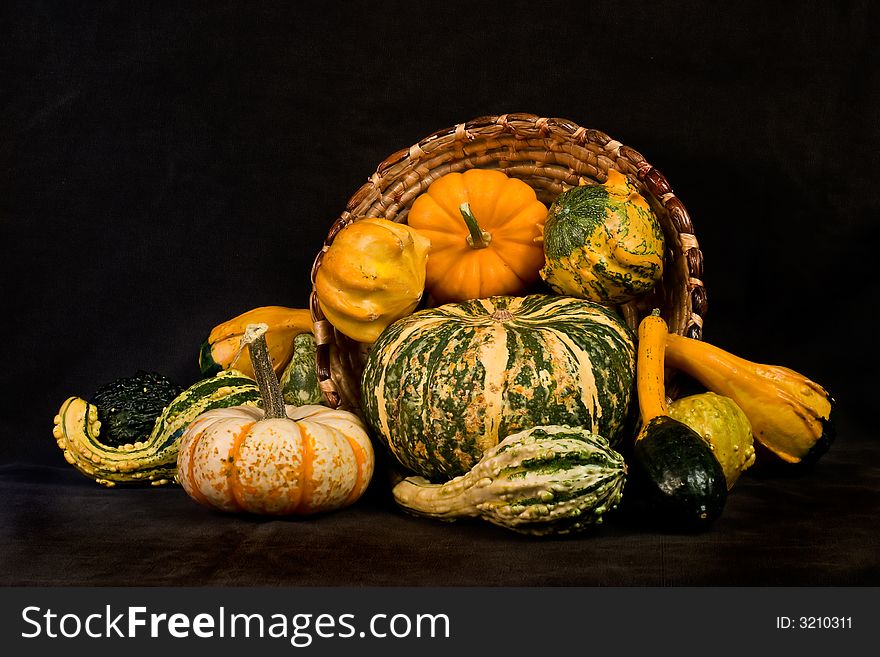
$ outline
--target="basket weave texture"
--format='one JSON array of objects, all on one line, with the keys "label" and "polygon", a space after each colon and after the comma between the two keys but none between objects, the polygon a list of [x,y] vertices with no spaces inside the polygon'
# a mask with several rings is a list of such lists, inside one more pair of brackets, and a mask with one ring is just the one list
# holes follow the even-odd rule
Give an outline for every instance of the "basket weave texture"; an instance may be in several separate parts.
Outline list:
[{"label": "basket weave texture", "polygon": [[322,314],[314,282],[324,255],[341,229],[364,217],[379,217],[404,223],[413,201],[442,175],[474,168],[496,169],[528,183],[539,198],[548,208],[557,195],[579,184],[603,184],[610,168],[625,174],[654,209],[665,233],[666,248],[663,279],[652,294],[618,308],[629,326],[635,330],[641,317],[657,307],[673,332],[700,340],[707,299],[702,277],[703,259],[689,214],[664,176],[638,152],[598,130],[584,128],[569,120],[521,113],[481,117],[435,132],[415,144],[388,156],[354,195],[332,225],[312,267],[310,308],[316,332],[318,380],[330,407],[359,409],[360,377],[368,345],[356,342],[339,333]]}]

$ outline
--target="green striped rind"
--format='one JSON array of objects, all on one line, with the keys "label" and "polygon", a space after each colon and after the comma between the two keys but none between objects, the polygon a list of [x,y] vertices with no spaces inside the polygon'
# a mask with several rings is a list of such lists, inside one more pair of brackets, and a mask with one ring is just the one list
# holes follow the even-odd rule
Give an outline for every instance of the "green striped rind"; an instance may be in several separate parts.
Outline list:
[{"label": "green striped rind", "polygon": [[479,517],[492,523],[522,533],[536,535],[575,533],[602,522],[603,515],[619,505],[625,481],[624,459],[604,438],[582,429],[559,426],[533,427],[510,436],[488,451],[472,470],[443,484],[431,484],[421,477],[411,477],[397,484],[393,491],[396,502],[405,510],[414,514],[446,520],[453,520],[464,517]]},{"label": "green striped rind", "polygon": [[100,439],[100,424],[97,407],[79,398],[73,397],[65,402],[55,419],[54,435],[68,462],[88,476],[93,477],[100,483],[111,486],[117,483],[167,483],[175,478],[179,441],[186,427],[199,415],[207,410],[237,405],[257,405],[260,401],[259,389],[254,381],[235,370],[227,370],[213,377],[196,382],[171,401],[156,420],[150,435],[141,441],[116,447],[103,444]]},{"label": "green striped rind", "polygon": [[614,312],[586,300],[547,295],[533,295],[526,297],[498,297],[446,305],[413,313],[388,327],[370,349],[362,381],[362,407],[366,421],[404,467],[430,479],[441,480],[463,474],[503,437],[537,425],[581,426],[609,438],[614,445],[627,415],[634,374],[634,346],[632,333]]},{"label": "green striped rind", "polygon": [[611,192],[604,185],[575,187],[559,195],[550,208],[544,230],[545,264],[541,272],[542,277],[554,291],[612,304],[623,303],[651,290],[662,277],[662,262],[664,250],[664,235],[657,217],[644,201],[631,202],[625,194]]},{"label": "green striped rind", "polygon": [[261,403],[259,389],[255,381],[236,370],[224,370],[211,378],[203,379],[195,383],[173,400],[156,421],[150,439],[156,441],[163,449],[173,444],[175,452],[177,443],[187,426],[200,414],[213,409],[241,405],[255,406]]},{"label": "green striped rind", "polygon": [[294,338],[293,343],[294,347],[291,361],[285,369],[280,380],[280,384],[285,403],[297,406],[304,405],[325,405],[325,398],[319,386],[317,375],[316,360],[316,342],[314,336],[309,333],[302,333]]}]

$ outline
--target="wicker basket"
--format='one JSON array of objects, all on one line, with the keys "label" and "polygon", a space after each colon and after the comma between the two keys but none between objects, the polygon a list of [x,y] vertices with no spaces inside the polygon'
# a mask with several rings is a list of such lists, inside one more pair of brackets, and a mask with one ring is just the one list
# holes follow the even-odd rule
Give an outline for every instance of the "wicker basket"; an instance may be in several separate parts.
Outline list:
[{"label": "wicker basket", "polygon": [[413,202],[435,180],[447,173],[475,168],[498,169],[529,184],[548,207],[556,196],[575,185],[603,183],[610,168],[627,175],[654,209],[662,225],[666,240],[665,269],[662,281],[651,295],[618,309],[632,329],[651,308],[660,308],[672,332],[700,339],[707,297],[702,280],[703,261],[690,217],[663,175],[636,151],[602,133],[559,118],[543,118],[529,114],[510,114],[477,118],[437,132],[385,159],[365,184],[350,199],[345,210],[333,224],[311,271],[312,290],[310,307],[316,331],[318,379],[329,406],[359,409],[359,382],[368,345],[354,342],[334,329],[321,312],[314,283],[325,252],[341,229],[363,217],[381,217],[403,223]]}]

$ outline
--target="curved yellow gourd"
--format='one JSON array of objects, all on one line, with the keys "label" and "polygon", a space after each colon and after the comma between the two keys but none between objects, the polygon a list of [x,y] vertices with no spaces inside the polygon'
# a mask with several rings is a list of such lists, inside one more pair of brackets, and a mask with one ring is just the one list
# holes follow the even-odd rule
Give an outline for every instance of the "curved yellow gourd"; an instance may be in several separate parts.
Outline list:
[{"label": "curved yellow gourd", "polygon": [[691,376],[711,391],[730,398],[741,408],[750,422],[754,439],[784,461],[793,463],[816,458],[827,450],[835,435],[831,421],[833,399],[823,387],[804,376],[788,368],[751,362],[705,342],[669,333],[666,346],[666,361],[668,365]]},{"label": "curved yellow gourd", "polygon": [[210,375],[222,370],[236,369],[250,378],[254,378],[254,372],[247,350],[242,350],[240,345],[246,326],[255,323],[264,323],[269,327],[266,337],[270,359],[276,375],[280,375],[291,359],[294,351],[294,338],[300,334],[313,332],[311,316],[309,309],[299,309],[282,306],[263,306],[249,310],[214,327],[202,345],[199,358],[199,365],[203,375]]},{"label": "curved yellow gourd", "polygon": [[[668,326],[664,319],[656,311],[641,320],[638,330],[637,396],[641,420],[645,426],[657,418],[668,416],[668,405],[666,400],[664,366],[665,349]],[[640,434],[638,440],[644,435]]]}]

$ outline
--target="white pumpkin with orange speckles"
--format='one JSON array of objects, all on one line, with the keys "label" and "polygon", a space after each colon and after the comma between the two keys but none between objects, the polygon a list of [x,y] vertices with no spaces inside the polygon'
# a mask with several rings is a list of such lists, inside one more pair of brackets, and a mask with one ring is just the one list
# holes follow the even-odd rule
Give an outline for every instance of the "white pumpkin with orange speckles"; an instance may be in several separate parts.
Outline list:
[{"label": "white pumpkin with orange speckles", "polygon": [[273,515],[304,515],[340,509],[354,503],[366,490],[374,469],[374,451],[363,425],[357,416],[345,411],[311,405],[299,407],[285,406],[288,418],[265,418],[263,410],[253,407],[233,407],[208,411],[197,418],[187,429],[182,438],[178,461],[177,479],[189,495],[202,504],[226,511]]}]

